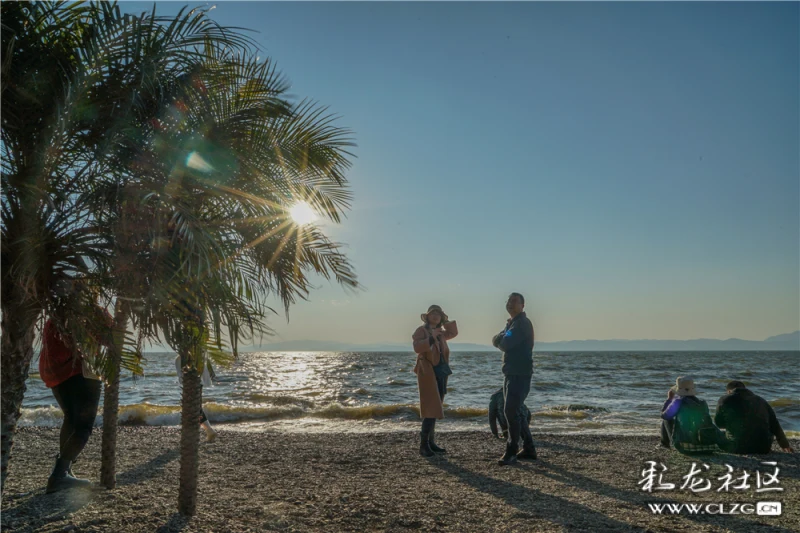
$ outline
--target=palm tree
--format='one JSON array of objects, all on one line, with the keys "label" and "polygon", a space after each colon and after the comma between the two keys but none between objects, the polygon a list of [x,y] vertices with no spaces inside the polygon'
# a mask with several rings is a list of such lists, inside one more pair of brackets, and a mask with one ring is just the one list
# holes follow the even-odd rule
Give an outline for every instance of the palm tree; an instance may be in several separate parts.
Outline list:
[{"label": "palm tree", "polygon": [[[122,14],[115,3],[2,3],[2,240],[2,331],[2,481],[3,487],[33,350],[37,320],[54,305],[54,290],[70,279],[94,277],[93,285],[106,286],[115,238],[99,222],[95,184],[100,178],[118,175],[120,159],[125,159],[130,138],[138,133],[149,117],[159,112],[164,93],[195,62],[196,48],[218,45],[238,49],[250,42],[246,37],[211,23],[202,11],[183,13],[163,24],[153,16],[132,17]],[[76,342],[90,354],[92,339],[80,337],[82,331],[73,331]],[[106,360],[112,366],[127,359],[119,348]],[[159,46],[132,47],[138,34],[140,43]]]},{"label": "palm tree", "polygon": [[223,47],[236,51],[243,50],[252,43],[244,35],[214,24],[203,10],[182,11],[174,17],[158,17],[154,12],[136,17],[125,16],[112,33],[107,31],[106,48],[119,53],[115,61],[105,61],[112,64],[108,78],[127,81],[114,89],[120,98],[129,100],[130,113],[110,163],[113,171],[93,183],[94,212],[110,234],[109,239],[113,244],[112,270],[106,273],[105,285],[115,296],[115,340],[113,349],[103,363],[106,378],[101,466],[101,484],[108,488],[115,487],[115,458],[119,400],[119,370],[140,357],[144,333],[140,331],[138,342],[126,342],[129,322],[135,326],[137,322],[136,309],[142,309],[151,287],[154,262],[158,261],[157,249],[160,213],[146,195],[153,191],[159,177],[153,175],[145,160],[159,122],[157,118],[166,114],[176,100],[188,90],[193,90],[193,73],[204,56],[198,51]]},{"label": "palm tree", "polygon": [[265,323],[268,298],[276,296],[287,311],[296,298],[306,298],[311,288],[308,271],[331,277],[350,290],[359,287],[353,270],[337,244],[331,242],[314,226],[297,227],[288,217],[288,208],[300,198],[337,222],[350,199],[343,173],[349,164],[349,132],[332,124],[333,118],[311,103],[291,104],[284,95],[288,87],[272,63],[213,49],[195,75],[194,91],[186,91],[165,116],[153,141],[142,147],[147,168],[140,168],[139,176],[148,176],[148,191],[138,205],[150,204],[149,213],[163,213],[151,227],[162,229],[150,242],[163,244],[163,251],[152,250],[150,293],[142,312],[135,313],[138,328],[153,337],[161,333],[182,358],[183,376],[181,459],[179,512],[192,516],[196,507],[199,419],[202,396],[200,374],[209,357],[222,363],[226,353],[222,339],[226,336],[235,357],[239,341],[270,332]]},{"label": "palm tree", "polygon": [[80,227],[91,218],[76,183],[102,172],[102,165],[91,158],[91,150],[79,140],[80,121],[66,111],[85,99],[78,84],[89,78],[74,51],[85,36],[78,30],[91,14],[90,6],[74,6],[71,10],[55,4],[2,3],[2,99],[4,111],[2,119],[2,387],[2,483],[4,487],[13,439],[32,355],[36,324],[56,285],[65,280],[90,274],[88,262],[100,265],[107,257],[105,247],[88,228]]}]

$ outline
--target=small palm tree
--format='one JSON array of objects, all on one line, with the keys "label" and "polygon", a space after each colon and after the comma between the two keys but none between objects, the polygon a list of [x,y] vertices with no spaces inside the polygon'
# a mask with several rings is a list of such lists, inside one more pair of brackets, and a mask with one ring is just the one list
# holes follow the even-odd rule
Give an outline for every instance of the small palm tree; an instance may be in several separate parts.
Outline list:
[{"label": "small palm tree", "polygon": [[137,313],[137,327],[151,335],[161,335],[181,356],[183,375],[181,465],[179,512],[192,516],[196,508],[199,420],[202,392],[199,376],[208,358],[225,363],[223,337],[227,337],[234,357],[240,340],[271,333],[265,322],[270,296],[280,298],[286,310],[298,298],[306,298],[311,288],[308,271],[331,277],[350,290],[359,287],[347,257],[314,226],[297,227],[288,216],[288,208],[301,198],[335,221],[350,203],[343,172],[349,165],[349,132],[333,125],[332,118],[310,103],[294,105],[283,96],[288,87],[272,64],[246,55],[228,54],[213,48],[196,74],[195,91],[187,91],[161,123],[157,137],[143,149],[154,152],[144,158],[150,165],[141,173],[150,177],[148,198],[157,203],[152,211],[170,214],[153,220],[168,220],[165,233],[152,241],[163,243],[163,253],[153,262],[151,290],[143,313]]}]

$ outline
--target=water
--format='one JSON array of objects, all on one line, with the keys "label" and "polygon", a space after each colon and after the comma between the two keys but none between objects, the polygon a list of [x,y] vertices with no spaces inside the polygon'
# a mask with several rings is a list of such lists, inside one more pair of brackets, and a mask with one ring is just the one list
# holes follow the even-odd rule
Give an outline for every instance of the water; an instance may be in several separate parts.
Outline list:
[{"label": "water", "polygon": [[[728,380],[739,379],[772,404],[785,431],[800,437],[800,352],[772,353],[715,352],[573,353],[536,353],[532,386],[527,404],[534,414],[534,431],[629,434],[656,433],[660,411],[668,389],[679,375],[694,376],[700,397],[707,401],[712,411]],[[213,424],[226,423],[233,429],[254,430],[273,428],[288,431],[389,431],[419,426],[414,353],[274,352],[270,353],[246,353],[229,369],[218,368],[215,386],[204,389],[204,406]],[[487,410],[490,395],[501,387],[500,353],[455,352],[450,359],[454,373],[450,378],[442,429],[488,429]],[[174,353],[148,354],[144,378],[122,378],[120,419],[122,424],[179,425],[180,388],[175,375]],[[59,425],[61,415],[50,392],[43,384],[36,373],[30,376],[20,425]]]}]

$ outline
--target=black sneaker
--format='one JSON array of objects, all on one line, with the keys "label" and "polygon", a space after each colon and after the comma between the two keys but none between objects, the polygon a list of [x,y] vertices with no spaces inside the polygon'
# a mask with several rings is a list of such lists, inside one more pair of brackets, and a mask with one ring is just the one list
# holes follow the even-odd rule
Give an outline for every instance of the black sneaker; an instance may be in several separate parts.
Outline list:
[{"label": "black sneaker", "polygon": [[76,478],[71,475],[70,462],[57,457],[55,467],[48,480],[46,491],[47,494],[74,488],[84,489],[88,489],[92,487],[92,482],[88,480]]},{"label": "black sneaker", "polygon": [[534,446],[524,446],[522,451],[517,454],[517,458],[521,460],[537,460],[537,454],[536,450]]},{"label": "black sneaker", "polygon": [[502,456],[500,460],[498,460],[498,465],[502,466],[506,466],[511,465],[517,463],[518,458],[517,454],[510,453],[509,451],[505,451],[507,452]]}]

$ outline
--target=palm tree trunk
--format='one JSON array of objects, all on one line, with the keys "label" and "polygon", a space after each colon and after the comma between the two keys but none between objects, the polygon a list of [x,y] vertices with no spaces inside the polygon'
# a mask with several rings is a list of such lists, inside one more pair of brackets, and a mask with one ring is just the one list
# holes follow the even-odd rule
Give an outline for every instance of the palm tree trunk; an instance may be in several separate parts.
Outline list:
[{"label": "palm tree trunk", "polygon": [[0,384],[2,388],[0,404],[1,477],[0,492],[4,490],[17,422],[21,413],[21,407],[26,389],[26,383],[33,354],[33,348],[38,310],[26,305],[24,296],[13,290],[4,290],[3,294],[1,351],[2,357]]},{"label": "palm tree trunk", "polygon": [[103,423],[102,435],[100,484],[107,489],[115,489],[116,481],[116,447],[118,428],[120,370],[121,355],[124,343],[125,334],[127,327],[129,310],[128,306],[124,305],[121,299],[117,299],[115,306],[114,321],[112,360],[112,374],[106,377],[104,388]]},{"label": "palm tree trunk", "polygon": [[[181,454],[178,511],[185,516],[192,516],[196,513],[199,452],[200,419],[202,404],[202,385],[201,378],[193,367],[191,370],[184,369],[183,376],[181,428],[181,439],[180,450]],[[190,356],[183,353],[182,360],[187,361]]]}]

